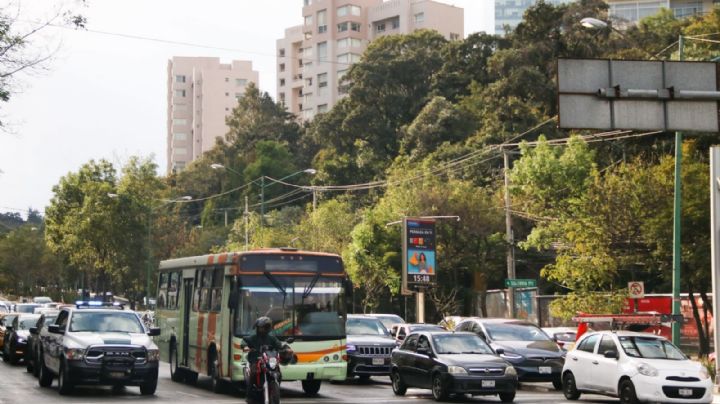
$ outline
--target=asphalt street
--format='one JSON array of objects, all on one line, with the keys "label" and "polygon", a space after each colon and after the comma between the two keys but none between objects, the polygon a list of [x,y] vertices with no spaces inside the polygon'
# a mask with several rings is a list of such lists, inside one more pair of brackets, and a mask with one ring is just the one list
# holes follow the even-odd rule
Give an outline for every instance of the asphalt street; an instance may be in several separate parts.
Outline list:
[{"label": "asphalt street", "polygon": [[[116,403],[139,402],[164,403],[244,403],[244,396],[239,393],[216,394],[210,391],[209,378],[200,376],[196,387],[170,381],[169,364],[161,363],[160,382],[155,396],[141,396],[137,387],[127,387],[120,391],[114,391],[108,387],[77,387],[71,396],[62,396],[58,394],[56,380],[50,388],[41,388],[34,377],[25,371],[25,365],[12,366],[6,363],[0,363],[0,403]],[[304,396],[299,382],[289,382],[283,383],[281,394],[283,402],[299,404],[322,403],[332,404],[337,403],[434,403],[430,392],[425,390],[410,389],[405,397],[398,397],[393,394],[388,377],[373,378],[368,384],[355,381],[334,384],[324,383],[317,397],[309,398]],[[517,393],[515,403],[555,403],[566,402],[561,393],[553,391],[550,385],[534,384],[525,386]],[[497,397],[467,397],[463,400],[454,399],[449,402],[492,403],[500,402]],[[618,400],[595,396],[583,396],[579,402],[600,403],[617,403]]]}]

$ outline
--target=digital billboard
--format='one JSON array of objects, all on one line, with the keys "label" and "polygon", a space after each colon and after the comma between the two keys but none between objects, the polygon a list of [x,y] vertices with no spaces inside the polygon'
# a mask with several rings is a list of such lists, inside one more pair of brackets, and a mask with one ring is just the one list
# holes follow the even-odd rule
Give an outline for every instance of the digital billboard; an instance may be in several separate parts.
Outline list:
[{"label": "digital billboard", "polygon": [[405,218],[403,222],[403,285],[405,290],[420,290],[435,285],[436,281],[437,267],[435,245],[435,221],[431,219]]}]

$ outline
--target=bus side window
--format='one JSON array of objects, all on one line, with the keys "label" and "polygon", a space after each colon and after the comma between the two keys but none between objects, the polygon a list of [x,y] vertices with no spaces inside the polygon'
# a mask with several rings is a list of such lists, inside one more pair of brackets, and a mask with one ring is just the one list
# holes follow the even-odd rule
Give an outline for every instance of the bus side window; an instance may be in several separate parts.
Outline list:
[{"label": "bus side window", "polygon": [[201,283],[201,279],[203,272],[201,269],[196,270],[195,285],[195,289],[193,295],[193,311],[199,311],[200,307]]},{"label": "bus side window", "polygon": [[159,288],[157,300],[157,308],[162,309],[166,307],[167,297],[168,273],[161,273],[159,277],[158,288]]},{"label": "bus side window", "polygon": [[217,267],[212,271],[213,275],[212,285],[211,300],[211,305],[210,307],[211,311],[218,312],[221,310],[222,304],[222,292],[224,273],[224,267]]},{"label": "bus side window", "polygon": [[174,272],[170,274],[168,290],[168,294],[167,307],[169,309],[177,309],[178,294],[178,290],[180,273],[178,272]]}]

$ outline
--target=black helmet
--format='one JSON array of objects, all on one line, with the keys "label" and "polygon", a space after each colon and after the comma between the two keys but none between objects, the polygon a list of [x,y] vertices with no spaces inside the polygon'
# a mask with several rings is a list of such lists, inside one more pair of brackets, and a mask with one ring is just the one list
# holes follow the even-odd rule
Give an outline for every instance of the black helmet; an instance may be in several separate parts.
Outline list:
[{"label": "black helmet", "polygon": [[268,334],[272,329],[272,320],[269,318],[265,316],[258,318],[255,323],[255,327],[257,332],[262,332],[266,334]]}]

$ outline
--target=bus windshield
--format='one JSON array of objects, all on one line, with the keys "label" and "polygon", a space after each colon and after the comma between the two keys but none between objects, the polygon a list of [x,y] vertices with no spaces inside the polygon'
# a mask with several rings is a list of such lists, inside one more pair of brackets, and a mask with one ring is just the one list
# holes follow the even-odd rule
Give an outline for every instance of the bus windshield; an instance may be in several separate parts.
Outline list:
[{"label": "bus windshield", "polygon": [[267,316],[273,321],[273,334],[279,337],[289,337],[323,339],[343,338],[345,334],[345,322],[344,293],[341,281],[335,278],[306,276],[288,276],[278,275],[271,278],[259,277],[245,278],[240,289],[240,297],[235,315],[235,335],[239,337],[254,334],[254,324],[257,317]]}]

